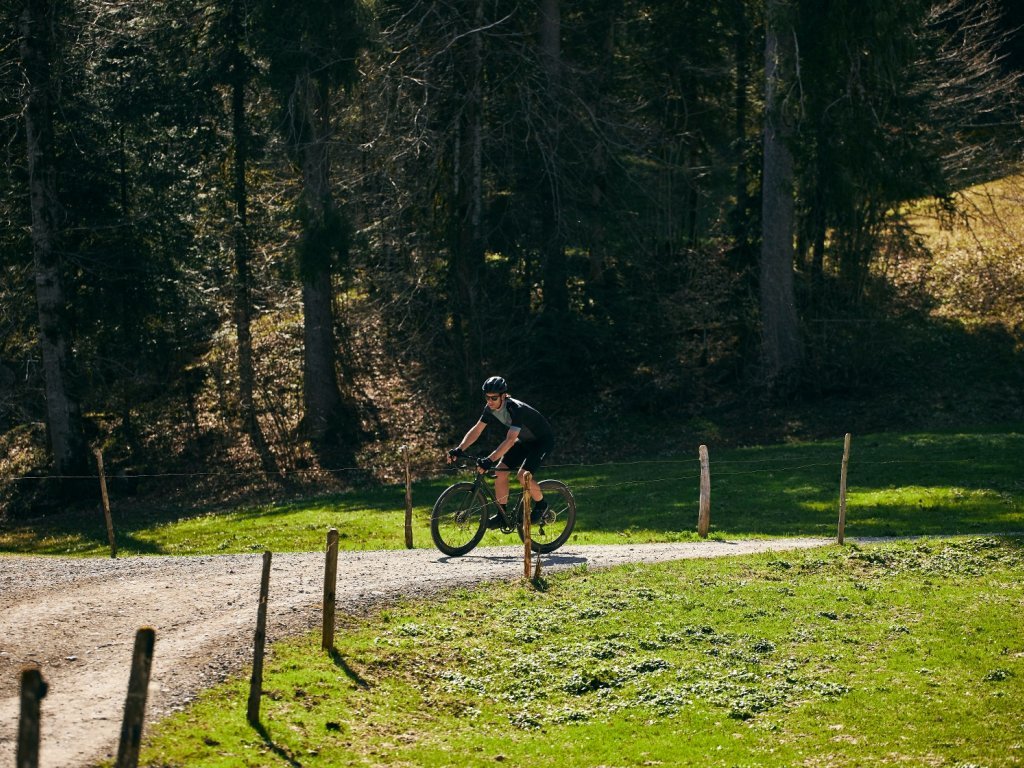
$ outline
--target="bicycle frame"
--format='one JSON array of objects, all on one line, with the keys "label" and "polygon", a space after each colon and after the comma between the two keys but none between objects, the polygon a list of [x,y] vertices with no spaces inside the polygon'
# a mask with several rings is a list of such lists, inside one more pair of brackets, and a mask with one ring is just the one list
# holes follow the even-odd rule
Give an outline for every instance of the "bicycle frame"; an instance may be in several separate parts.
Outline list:
[{"label": "bicycle frame", "polygon": [[[486,482],[487,478],[495,479],[498,472],[516,472],[512,469],[499,469],[485,470],[478,468],[473,482],[475,487],[483,496],[487,504],[494,505],[498,515],[503,519],[502,532],[511,532],[521,523],[523,498],[526,493],[525,489],[521,490],[515,505],[511,504],[513,497],[511,490],[506,505],[501,505],[492,484]],[[515,512],[519,513],[517,518]]]},{"label": "bicycle frame", "polygon": [[[523,488],[517,499],[511,492],[504,509],[498,502],[495,490],[486,480],[500,472],[515,472],[515,469],[483,470],[475,466],[474,479],[458,481],[441,493],[431,512],[431,536],[438,549],[450,556],[460,556],[468,553],[482,540],[489,530],[500,529],[502,533],[517,532],[521,538],[525,535],[522,523],[524,499],[527,491]],[[535,552],[545,553],[553,551],[566,542],[571,534],[575,524],[576,511],[574,497],[566,484],[557,480],[535,480],[533,480],[548,501],[540,520],[531,525],[531,546]],[[456,467],[463,470],[469,468],[464,463]]]}]

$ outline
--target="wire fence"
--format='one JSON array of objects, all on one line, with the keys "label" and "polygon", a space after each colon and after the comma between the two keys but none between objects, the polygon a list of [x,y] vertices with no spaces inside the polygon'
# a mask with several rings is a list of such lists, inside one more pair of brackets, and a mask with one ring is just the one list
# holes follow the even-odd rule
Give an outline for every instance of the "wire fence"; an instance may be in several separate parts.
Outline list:
[{"label": "wire fence", "polygon": [[[770,495],[780,493],[779,483],[814,493],[814,500],[790,498],[790,504],[776,505],[770,516],[760,520],[782,532],[793,528],[795,518],[808,502],[819,506],[829,496],[839,501],[839,543],[844,535],[850,438],[848,434],[841,447],[825,443],[778,447],[785,455],[749,457],[737,456],[736,448],[710,462],[706,446],[701,445],[697,458],[677,456],[620,461],[570,462],[545,465],[552,475],[571,483],[573,496],[585,500],[599,512],[592,520],[611,520],[604,510],[608,504],[619,507],[632,489],[644,496],[646,503],[676,510],[681,502],[699,497],[698,534],[705,539],[711,511],[712,473],[716,489],[726,490],[725,506],[717,506],[734,525],[747,514],[737,510],[736,492],[755,494],[762,508]],[[991,491],[1002,497],[1020,485],[1012,480],[1024,468],[1020,455],[1011,450],[984,456],[981,462],[977,453],[950,459],[947,446],[931,451],[897,445],[881,446],[871,442],[859,452],[855,465],[861,491],[883,484],[897,489],[934,482],[936,468],[964,468],[954,486]],[[122,474],[111,477],[113,495],[124,486],[119,483],[150,479],[197,483],[201,479],[219,479],[227,483],[254,479],[269,480],[276,474],[258,469],[233,469],[227,470],[177,471]],[[54,480],[97,481],[103,492],[103,507],[112,557],[116,557],[117,539],[112,522],[101,453],[96,451],[97,474],[65,475],[27,475],[12,479],[22,483]],[[398,466],[392,467],[395,478],[405,477],[405,547],[413,547],[413,485],[410,469],[410,451],[404,445],[394,457]],[[477,469],[471,463],[421,475],[417,482],[421,489],[434,488],[415,506],[421,510],[435,506],[436,485]],[[352,473],[368,474],[366,467],[349,466],[333,468],[302,468],[290,473],[292,479],[300,476],[308,491],[321,478],[339,478]],[[874,471],[889,467],[925,467],[927,473]],[[380,489],[401,488],[400,482],[382,482]],[[801,520],[820,529],[822,520]],[[902,450],[917,452],[907,456],[892,456]],[[891,515],[886,531],[897,525]],[[659,507],[649,510],[664,519]],[[377,471],[387,463],[377,460]],[[402,507],[396,496],[395,511]],[[678,488],[653,490],[671,485]],[[742,479],[764,477],[763,481]]]},{"label": "wire fence", "polygon": [[[836,460],[807,463],[775,465],[788,460],[784,458],[766,458],[762,459],[715,459],[716,477],[723,477],[798,471],[838,466]],[[276,472],[257,469],[232,470],[182,471],[124,473],[106,477],[118,480],[215,478],[268,478],[278,476]],[[689,466],[699,469],[699,459],[664,459],[546,464],[545,469],[568,471],[595,470],[604,467],[671,466]],[[869,460],[858,458],[857,466],[930,465],[953,465],[972,466],[977,460],[972,458],[946,459],[903,459]],[[365,474],[368,470],[364,467],[351,466],[336,468],[317,467],[289,469],[285,474],[303,476],[339,476],[347,474]],[[14,476],[3,481],[12,483],[81,480],[97,480],[98,473],[83,474],[55,474]],[[595,484],[586,487],[607,487],[650,483],[694,478],[699,475],[674,475],[655,479],[633,480],[607,484]],[[770,465],[741,471],[722,471],[722,467],[729,467],[734,465]]]}]

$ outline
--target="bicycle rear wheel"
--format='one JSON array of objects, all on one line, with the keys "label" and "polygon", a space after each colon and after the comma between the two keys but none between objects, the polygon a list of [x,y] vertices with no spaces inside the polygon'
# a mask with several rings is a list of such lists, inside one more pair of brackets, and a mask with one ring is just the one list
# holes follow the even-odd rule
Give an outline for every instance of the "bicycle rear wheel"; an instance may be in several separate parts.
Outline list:
[{"label": "bicycle rear wheel", "polygon": [[459,482],[446,489],[438,498],[433,508],[431,518],[431,536],[436,547],[445,554],[454,557],[461,556],[469,552],[480,542],[486,531],[486,500],[473,483],[467,482]]},{"label": "bicycle rear wheel", "polygon": [[[565,483],[555,480],[541,480],[538,484],[548,505],[542,521],[531,526],[531,550],[541,553],[549,553],[561,547],[568,539],[574,528],[576,517],[576,507],[573,495]],[[520,520],[518,531],[521,539],[525,539]]]}]

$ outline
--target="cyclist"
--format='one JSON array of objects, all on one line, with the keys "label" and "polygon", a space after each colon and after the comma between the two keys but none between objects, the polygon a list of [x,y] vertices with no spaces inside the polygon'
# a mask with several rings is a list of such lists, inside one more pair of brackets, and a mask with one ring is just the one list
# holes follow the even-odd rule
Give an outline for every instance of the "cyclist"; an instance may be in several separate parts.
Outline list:
[{"label": "cyclist", "polygon": [[[466,434],[457,446],[448,452],[448,463],[453,462],[467,448],[477,441],[486,430],[496,431],[504,439],[490,454],[477,460],[478,467],[485,471],[493,468],[504,469],[515,468],[521,485],[526,470],[535,475],[554,443],[554,435],[549,423],[541,413],[526,403],[509,396],[507,382],[501,376],[491,376],[481,386],[487,402],[480,419]],[[529,490],[532,501],[531,524],[542,520],[547,504],[537,484],[531,483]],[[498,472],[495,481],[495,494],[504,511],[509,495],[509,472]],[[502,522],[501,515],[495,514],[488,521],[488,528],[499,528]]]}]

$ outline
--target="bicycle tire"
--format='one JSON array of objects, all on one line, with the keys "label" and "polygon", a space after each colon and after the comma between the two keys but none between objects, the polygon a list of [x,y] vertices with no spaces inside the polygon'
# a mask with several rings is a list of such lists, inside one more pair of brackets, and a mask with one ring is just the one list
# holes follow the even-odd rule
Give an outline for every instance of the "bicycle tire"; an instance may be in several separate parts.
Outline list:
[{"label": "bicycle tire", "polygon": [[431,537],[437,549],[449,556],[456,557],[464,555],[476,547],[486,532],[486,501],[473,482],[458,482],[446,489],[437,499],[431,512]]},{"label": "bicycle tire", "polygon": [[[545,520],[538,524],[531,526],[531,550],[543,554],[555,551],[567,541],[574,529],[576,518],[576,507],[574,497],[566,484],[560,481],[547,479],[539,481],[538,484],[548,504],[548,510],[545,515]],[[525,541],[521,520],[518,526],[518,532],[521,539]]]}]

